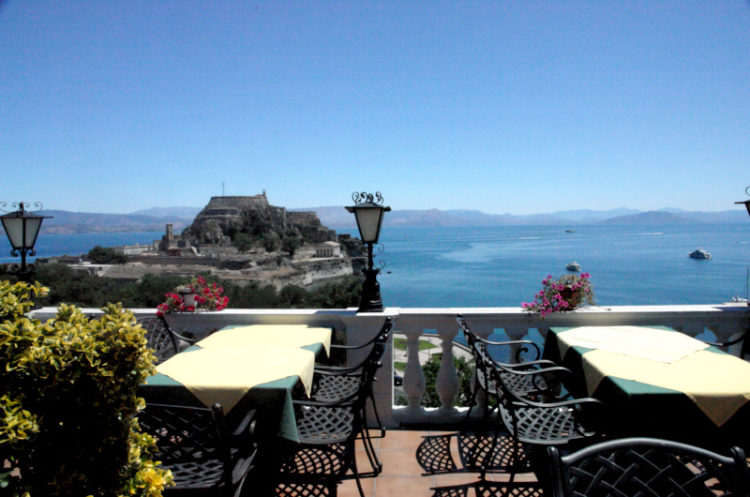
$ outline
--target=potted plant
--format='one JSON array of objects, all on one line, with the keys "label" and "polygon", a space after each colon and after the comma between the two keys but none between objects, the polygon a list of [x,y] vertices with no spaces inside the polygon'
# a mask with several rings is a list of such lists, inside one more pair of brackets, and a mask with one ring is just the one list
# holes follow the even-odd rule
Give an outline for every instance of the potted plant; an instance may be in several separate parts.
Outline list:
[{"label": "potted plant", "polygon": [[224,309],[228,304],[229,298],[223,295],[223,287],[214,282],[210,284],[202,275],[192,279],[190,284],[178,287],[173,291],[165,294],[166,300],[157,306],[157,315],[162,316],[172,313],[179,312],[210,311],[219,311]]},{"label": "potted plant", "polygon": [[554,312],[563,312],[573,310],[585,303],[594,305],[594,296],[589,273],[584,272],[579,275],[573,274],[566,274],[555,279],[550,274],[542,282],[542,288],[534,297],[534,301],[522,303],[523,310],[529,312],[539,312],[542,318]]}]

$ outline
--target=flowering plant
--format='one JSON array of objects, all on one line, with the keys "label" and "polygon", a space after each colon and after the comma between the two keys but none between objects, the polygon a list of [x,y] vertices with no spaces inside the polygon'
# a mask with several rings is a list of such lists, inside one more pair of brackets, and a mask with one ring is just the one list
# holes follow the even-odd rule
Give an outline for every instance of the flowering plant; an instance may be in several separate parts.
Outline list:
[{"label": "flowering plant", "polygon": [[594,297],[589,273],[581,273],[580,275],[572,274],[566,274],[555,280],[549,274],[542,282],[543,287],[535,296],[533,302],[521,304],[524,311],[531,312],[539,312],[543,318],[553,312],[571,311],[583,303],[594,304]]},{"label": "flowering plant", "polygon": [[190,284],[186,286],[177,288],[172,292],[165,294],[166,300],[157,306],[157,315],[162,316],[169,313],[176,312],[192,312],[198,310],[220,311],[227,307],[229,301],[228,297],[223,295],[223,286],[218,286],[215,282],[210,284],[201,276],[192,279]]}]

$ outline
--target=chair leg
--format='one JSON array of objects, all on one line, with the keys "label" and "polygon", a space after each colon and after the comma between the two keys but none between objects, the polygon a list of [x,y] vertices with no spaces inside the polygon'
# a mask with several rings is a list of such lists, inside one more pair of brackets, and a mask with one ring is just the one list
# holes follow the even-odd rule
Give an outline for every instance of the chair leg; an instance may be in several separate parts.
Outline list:
[{"label": "chair leg", "polygon": [[351,468],[353,472],[355,477],[356,483],[360,496],[361,497],[365,497],[365,494],[361,484],[360,476],[358,471],[356,457],[356,450],[355,445],[353,440],[349,445],[349,449],[351,452],[352,467]]},{"label": "chair leg", "polygon": [[385,436],[386,430],[381,421],[374,397],[374,392],[370,389],[369,396],[372,405],[377,424],[380,431],[380,435],[373,438],[384,438]]},{"label": "chair leg", "polygon": [[363,443],[368,459],[373,470],[373,476],[379,475],[382,471],[382,464],[377,456],[372,440],[369,434],[369,431],[366,426],[363,426],[361,435]]}]

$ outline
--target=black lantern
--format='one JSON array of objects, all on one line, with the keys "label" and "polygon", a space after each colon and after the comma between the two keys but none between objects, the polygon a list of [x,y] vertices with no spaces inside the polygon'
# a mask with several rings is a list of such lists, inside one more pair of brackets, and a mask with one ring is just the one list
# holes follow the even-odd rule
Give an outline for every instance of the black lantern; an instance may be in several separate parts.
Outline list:
[{"label": "black lantern", "polygon": [[355,192],[352,196],[355,205],[346,207],[347,211],[354,213],[361,239],[368,247],[368,267],[363,271],[365,275],[359,309],[358,312],[383,312],[383,306],[377,276],[379,269],[373,268],[373,245],[378,242],[384,212],[391,211],[390,207],[382,205],[384,199],[379,191],[374,194]]},{"label": "black lantern", "polygon": [[[745,200],[747,201],[739,201],[734,203],[737,204],[744,204],[747,210],[749,216],[750,214],[750,200]],[[745,189],[746,194],[750,196],[750,186]],[[748,301],[748,306],[750,306],[750,301]]]},{"label": "black lantern", "polygon": [[[748,215],[750,215],[750,200],[745,200],[747,201],[739,201],[734,203],[737,204],[744,204],[748,212]],[[750,197],[750,187],[747,187],[745,190],[746,194],[748,194]]]},{"label": "black lantern", "polygon": [[[16,257],[20,254],[21,258],[21,266],[14,265],[13,270],[21,281],[31,281],[34,271],[33,265],[27,266],[26,261],[26,257],[27,253],[33,257],[36,253],[34,248],[43,219],[51,217],[49,216],[41,216],[26,210],[28,204],[23,202],[12,203],[13,208],[17,206],[18,210],[0,216],[2,224],[12,248],[11,252],[11,256]],[[41,209],[41,203],[38,202],[34,205]],[[5,201],[1,205],[6,206]]]}]

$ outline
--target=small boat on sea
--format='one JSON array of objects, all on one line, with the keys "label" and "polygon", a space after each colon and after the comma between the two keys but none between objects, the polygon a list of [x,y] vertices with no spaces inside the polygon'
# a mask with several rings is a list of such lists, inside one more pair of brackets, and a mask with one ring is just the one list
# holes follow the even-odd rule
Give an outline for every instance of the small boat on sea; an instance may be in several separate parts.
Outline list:
[{"label": "small boat on sea", "polygon": [[688,254],[690,258],[699,259],[711,259],[712,255],[707,251],[701,248],[700,248]]},{"label": "small boat on sea", "polygon": [[577,272],[581,271],[581,267],[580,264],[574,261],[566,265],[566,268],[568,271]]}]

